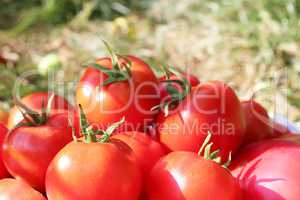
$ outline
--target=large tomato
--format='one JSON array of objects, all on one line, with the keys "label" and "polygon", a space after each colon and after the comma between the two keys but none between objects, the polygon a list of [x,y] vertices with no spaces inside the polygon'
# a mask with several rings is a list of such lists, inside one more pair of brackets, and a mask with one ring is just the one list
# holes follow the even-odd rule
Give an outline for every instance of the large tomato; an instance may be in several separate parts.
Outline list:
[{"label": "large tomato", "polygon": [[[43,102],[46,104],[52,94],[51,93],[43,92],[35,92],[37,93],[32,93],[22,98],[21,101],[23,103],[29,108],[35,111],[40,112],[42,108],[43,104]],[[74,111],[74,109],[64,98],[57,95],[54,95],[52,107],[52,112],[55,113],[62,111],[68,110],[70,111]],[[11,129],[21,121],[23,120],[23,116],[19,110],[15,105],[11,110],[9,114],[7,125],[9,129]]]},{"label": "large tomato", "polygon": [[268,141],[262,141],[257,143],[251,144],[240,152],[230,167],[234,176],[239,180],[240,184],[244,191],[243,199],[246,200],[298,200],[300,193],[299,187],[300,181],[300,145],[293,142],[277,140],[270,140]]},{"label": "large tomato", "polygon": [[210,82],[202,83],[195,87],[179,106],[167,116],[163,113],[158,116],[157,120],[159,139],[170,151],[176,151],[181,150],[197,152],[207,136],[209,132],[212,133],[212,141],[215,145],[215,148],[221,148],[221,157],[225,159],[228,156],[229,152],[235,153],[239,148],[244,136],[245,126],[241,105],[239,100],[234,91],[228,86],[222,82],[218,81],[212,81]]},{"label": "large tomato", "polygon": [[3,200],[46,200],[46,198],[40,193],[31,188],[30,186],[23,182],[18,180],[7,178],[9,179],[4,179],[0,180],[0,199]]},{"label": "large tomato", "polygon": [[265,108],[263,107],[258,103],[253,100],[248,100],[246,101],[242,101],[241,103],[243,110],[245,118],[246,125],[246,129],[244,141],[244,144],[248,144],[254,142],[259,141],[263,139],[268,138],[272,136],[272,123]]},{"label": "large tomato", "polygon": [[[117,62],[119,67],[118,68],[120,71],[113,69],[111,58],[102,58],[97,60],[96,63],[105,69],[100,70],[95,65],[87,68],[84,72],[77,87],[76,96],[77,103],[81,104],[87,114],[87,118],[90,123],[105,128],[111,124],[115,119],[119,119],[126,115],[126,123],[122,128],[126,125],[126,130],[142,130],[145,125],[152,121],[156,112],[150,109],[159,103],[159,96],[157,87],[158,81],[150,67],[145,62],[138,58],[133,56],[119,57]],[[118,75],[122,74],[121,71],[126,71],[127,78],[119,80]],[[129,65],[131,65],[127,72],[124,67]],[[115,81],[109,82],[112,78]],[[110,77],[107,75],[111,73]],[[108,72],[104,71],[112,70]]]},{"label": "large tomato", "polygon": [[49,166],[46,177],[46,191],[49,200],[99,200],[137,200],[141,192],[142,178],[141,170],[132,149],[125,143],[116,139],[110,138],[111,134],[121,123],[114,124],[105,131],[101,131],[102,137],[97,137],[98,131],[88,128],[91,126],[86,123],[85,117],[81,117],[82,131],[84,138],[78,139],[70,143],[59,152]]},{"label": "large tomato", "polygon": [[11,175],[26,182],[36,189],[42,192],[45,190],[45,175],[49,164],[56,154],[62,148],[72,140],[72,129],[69,124],[68,113],[59,113],[48,116],[47,120],[43,123],[38,125],[21,125],[12,129],[5,139],[3,146],[3,159],[6,166]]},{"label": "large tomato", "polygon": [[177,151],[179,152],[172,152],[161,159],[154,167],[149,177],[147,193],[150,200],[209,200],[213,199],[224,200],[240,200],[240,189],[237,183],[230,173],[230,172],[223,168],[212,160],[207,160],[193,152]]},{"label": "large tomato", "polygon": [[[2,148],[0,148],[0,179],[9,177],[9,174],[5,166],[4,167],[2,152]],[[0,123],[0,147],[2,147],[4,139],[6,135],[8,130],[7,129],[4,125]]]}]

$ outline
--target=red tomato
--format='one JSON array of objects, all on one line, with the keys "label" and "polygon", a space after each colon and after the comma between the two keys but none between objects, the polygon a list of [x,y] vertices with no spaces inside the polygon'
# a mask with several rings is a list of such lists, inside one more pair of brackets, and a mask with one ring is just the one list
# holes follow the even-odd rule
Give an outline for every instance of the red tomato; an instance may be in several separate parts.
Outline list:
[{"label": "red tomato", "polygon": [[111,139],[111,141],[107,143],[99,143],[95,142],[91,143],[81,142],[72,142],[60,151],[54,159],[49,167],[46,178],[46,185],[47,195],[49,200],[96,200],[100,198],[103,200],[137,200],[141,190],[141,172],[133,153],[131,149],[124,143],[118,140]]},{"label": "red tomato", "polygon": [[[5,166],[4,167],[2,152],[2,148],[0,148],[0,179],[6,178],[10,176]],[[0,123],[0,146],[2,147],[4,139],[6,135],[8,130],[7,129],[5,126]]]},{"label": "red tomato", "polygon": [[240,200],[240,189],[237,183],[230,173],[213,161],[207,160],[193,152],[180,152],[172,152],[161,159],[154,167],[149,177],[147,193],[148,193],[149,200],[170,200],[168,199],[177,200],[209,200],[213,199],[224,200]]},{"label": "red tomato", "polygon": [[157,122],[159,137],[160,141],[171,151],[176,151],[181,150],[197,152],[210,131],[212,134],[212,142],[215,144],[214,149],[221,149],[221,157],[225,159],[228,156],[229,152],[235,153],[238,149],[243,139],[245,129],[245,125],[242,110],[239,99],[231,88],[222,82],[218,81],[211,81],[213,82],[202,83],[192,90],[191,94],[187,96],[185,100],[179,105],[177,109],[167,116],[162,113],[157,118]]},{"label": "red tomato", "polygon": [[[43,102],[46,104],[52,94],[50,94],[46,92],[36,92],[22,98],[21,102],[23,103],[29,108],[35,111],[40,112],[42,108]],[[52,109],[53,113],[57,113],[58,112],[67,110],[72,111],[74,111],[74,109],[64,98],[57,95],[55,95],[53,100]],[[23,120],[23,116],[19,110],[15,105],[10,112],[9,114],[8,121],[7,125],[9,129],[11,129],[21,121]]]},{"label": "red tomato", "polygon": [[268,138],[272,136],[272,124],[267,112],[264,107],[263,107],[258,103],[253,100],[249,100],[247,101],[242,101],[241,104],[243,109],[246,125],[246,129],[244,141],[244,144],[247,144],[262,140],[263,139]]},{"label": "red tomato", "polygon": [[[160,96],[162,101],[166,101],[170,99],[170,96],[167,90],[167,87],[168,83],[164,82],[168,78],[165,76],[159,78],[159,88]],[[186,78],[191,86],[192,87],[196,86],[200,83],[199,79],[195,76],[191,74],[186,74],[188,73],[181,72],[181,73],[185,79]],[[169,78],[169,80],[179,80],[182,78],[180,77],[179,77],[174,74],[172,74]],[[182,88],[178,84],[174,83],[170,84],[175,88],[181,92],[182,92]]]},{"label": "red tomato", "polygon": [[[136,57],[131,56],[127,56],[119,59],[120,66],[124,68],[125,64],[131,63],[131,69],[130,67],[131,75],[129,80],[121,81],[103,85],[108,79],[108,75],[97,69],[92,67],[88,67],[81,78],[77,87],[76,96],[77,103],[82,105],[82,106],[86,112],[88,121],[92,124],[100,126],[101,128],[105,128],[111,124],[115,119],[119,119],[126,115],[126,130],[142,130],[145,126],[153,120],[155,112],[150,109],[159,103],[159,95],[157,89],[158,81],[150,67],[143,61]],[[96,63],[108,69],[112,69],[112,63],[110,58],[101,58],[96,61]],[[124,126],[122,128],[124,131]]]},{"label": "red tomato", "polygon": [[161,145],[161,144],[151,139],[147,134],[140,132],[124,132],[124,133],[116,135],[115,134],[112,138],[120,140],[127,144],[133,151],[135,154],[137,158],[137,160],[140,164],[145,176],[147,176],[150,171],[156,162],[165,154],[164,149]]},{"label": "red tomato", "polygon": [[3,200],[46,200],[46,198],[40,193],[31,188],[30,186],[25,183],[24,182],[13,179],[7,178],[9,179],[4,179],[0,180],[0,199]]},{"label": "red tomato", "polygon": [[234,176],[240,181],[240,184],[244,191],[244,200],[298,200],[300,193],[299,187],[300,183],[300,146],[292,142],[286,141],[270,140],[268,141],[263,141],[249,145],[240,152],[230,167]]},{"label": "red tomato", "polygon": [[12,129],[5,139],[3,147],[3,158],[6,166],[11,175],[26,182],[33,187],[42,192],[45,190],[45,175],[49,164],[56,154],[62,148],[72,140],[72,129],[69,125],[68,115],[65,113],[61,113],[55,114],[49,116],[45,124],[34,126],[29,126],[23,125]]}]

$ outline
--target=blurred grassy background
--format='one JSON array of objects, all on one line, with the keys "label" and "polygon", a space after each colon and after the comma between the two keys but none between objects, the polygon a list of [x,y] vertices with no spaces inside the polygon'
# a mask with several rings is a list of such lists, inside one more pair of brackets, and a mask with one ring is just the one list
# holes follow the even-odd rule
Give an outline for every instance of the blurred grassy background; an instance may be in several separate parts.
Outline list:
[{"label": "blurred grassy background", "polygon": [[257,99],[267,107],[270,113],[281,113],[296,122],[300,122],[300,0],[263,0],[257,1],[247,0],[215,1],[207,0],[93,0],[1,0],[0,13],[0,55],[6,59],[7,63],[0,66],[0,96],[1,106],[7,109],[11,106],[11,93],[16,77],[30,69],[39,69],[39,74],[30,77],[23,83],[22,90],[23,95],[33,91],[46,90],[48,77],[44,68],[51,66],[56,69],[61,69],[68,73],[55,73],[55,78],[62,79],[56,83],[75,82],[70,88],[74,86],[81,70],[81,64],[94,58],[106,54],[101,38],[107,40],[119,53],[134,54],[140,56],[150,63],[154,68],[162,64],[175,65],[182,68],[189,68],[203,81],[214,79],[224,80],[235,88],[241,98],[249,98],[254,92]]}]

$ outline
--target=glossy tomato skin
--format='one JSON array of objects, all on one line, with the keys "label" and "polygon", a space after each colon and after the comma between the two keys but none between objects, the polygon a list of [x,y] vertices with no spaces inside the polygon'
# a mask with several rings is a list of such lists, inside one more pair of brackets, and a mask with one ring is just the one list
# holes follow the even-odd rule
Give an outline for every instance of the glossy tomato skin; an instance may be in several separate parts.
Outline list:
[{"label": "glossy tomato skin", "polygon": [[300,167],[300,145],[290,141],[270,140],[251,144],[241,151],[231,165],[230,168],[234,176],[236,177],[244,191],[243,198],[245,200],[289,200],[298,200],[300,193],[299,187],[300,181],[300,177],[299,173]]},{"label": "glossy tomato skin", "polygon": [[206,160],[202,157],[198,156],[196,153],[179,151],[180,152],[172,152],[161,159],[153,168],[148,181],[148,187],[147,192],[149,200],[170,200],[168,199],[177,200],[209,200],[213,199],[224,200],[239,200],[241,193],[239,186],[236,181],[229,172],[211,160]]},{"label": "glossy tomato skin", "polygon": [[180,150],[198,152],[209,132],[212,132],[212,141],[214,144],[214,149],[221,148],[220,156],[226,161],[229,153],[230,152],[235,153],[241,145],[244,136],[245,128],[244,118],[240,102],[233,90],[228,86],[222,82],[218,81],[212,81],[210,82],[202,83],[192,90],[191,94],[173,111],[172,110],[168,116],[166,116],[161,112],[156,121],[158,128],[159,138],[160,142],[164,145],[171,151],[176,151]]},{"label": "glossy tomato skin", "polygon": [[[162,102],[170,100],[170,96],[167,90],[167,85],[169,84],[163,81],[167,80],[166,76],[164,76],[159,78],[159,87],[158,85],[161,100]],[[200,82],[199,79],[195,76],[191,74],[183,73],[182,72],[183,77],[185,77],[188,81],[190,83],[191,87],[195,87],[196,86],[201,83]],[[181,88],[178,84],[172,83],[172,86],[176,88],[178,91],[182,92],[182,86]],[[179,80],[182,78],[175,76],[177,75],[172,74],[170,77],[170,80]]]},{"label": "glossy tomato skin", "polygon": [[246,126],[246,130],[244,140],[244,145],[262,140],[268,138],[272,137],[272,123],[265,108],[263,107],[258,103],[253,100],[248,100],[246,101],[242,101],[241,104],[243,109],[245,120]]},{"label": "glossy tomato skin", "polygon": [[145,177],[146,176],[147,176],[156,162],[165,154],[165,151],[161,144],[156,141],[152,139],[146,134],[142,132],[137,132],[133,131],[135,132],[126,132],[113,136],[112,138],[120,140],[127,144],[133,151],[137,159],[137,160],[141,167]]},{"label": "glossy tomato skin", "polygon": [[10,132],[5,139],[3,147],[3,157],[5,165],[12,176],[18,179],[22,180],[41,192],[45,192],[45,176],[47,168],[51,161],[60,149],[61,149],[72,140],[72,128],[69,126],[68,115],[64,113],[50,115],[46,124],[39,126],[23,126],[17,127],[10,131]]},{"label": "glossy tomato skin", "polygon": [[[105,86],[100,86],[107,77],[107,75],[99,70],[91,67],[87,68],[84,72],[77,87],[76,96],[77,103],[81,104],[86,113],[89,123],[95,125],[100,126],[100,128],[104,129],[117,119],[120,119],[124,116],[126,116],[126,123],[119,130],[142,130],[145,125],[153,121],[156,111],[151,111],[151,108],[159,104],[159,94],[157,90],[158,81],[150,67],[145,62],[134,56],[127,56],[125,58],[131,62],[131,77],[126,81],[112,83]],[[109,69],[112,68],[110,58],[97,59],[96,63]],[[120,58],[119,60],[121,64],[128,63],[125,59]],[[124,128],[126,124],[126,129]]]},{"label": "glossy tomato skin", "polygon": [[[20,101],[26,105],[26,106],[35,111],[40,112],[42,108],[43,102],[44,100],[44,105],[47,105],[48,100],[52,94],[51,93],[43,92],[34,92],[36,93],[32,93],[27,96],[23,97]],[[75,111],[74,107],[69,104],[64,98],[57,95],[55,95],[53,100],[52,109],[52,113],[58,113],[62,111],[68,110],[70,113]],[[21,121],[23,120],[23,116],[19,110],[16,106],[14,106],[9,113],[7,125],[8,129],[11,129]]]},{"label": "glossy tomato skin", "polygon": [[137,200],[141,190],[142,178],[141,172],[132,150],[124,143],[118,140],[111,139],[111,143],[95,143],[73,142],[69,144],[59,152],[52,162],[47,172],[46,181],[46,185],[47,195],[49,200],[99,200],[97,199],[106,200]]},{"label": "glossy tomato skin", "polygon": [[[0,150],[0,179],[6,178],[10,176],[3,162],[2,149],[1,147]],[[8,130],[7,129],[4,125],[0,123],[0,146],[2,147],[4,140],[4,139],[6,135]]]},{"label": "glossy tomato skin", "polygon": [[0,180],[0,199],[7,200],[46,200],[46,198],[40,193],[31,188],[30,186],[25,183],[21,181],[9,178],[5,179]]}]

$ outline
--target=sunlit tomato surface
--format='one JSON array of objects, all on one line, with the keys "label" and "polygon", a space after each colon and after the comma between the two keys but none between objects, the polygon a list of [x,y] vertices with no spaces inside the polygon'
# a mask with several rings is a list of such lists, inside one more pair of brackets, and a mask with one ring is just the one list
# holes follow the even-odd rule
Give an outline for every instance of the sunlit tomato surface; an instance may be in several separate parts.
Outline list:
[{"label": "sunlit tomato surface", "polygon": [[[1,147],[0,150],[0,179],[9,177],[9,174],[3,162],[2,149]],[[2,147],[4,139],[6,135],[8,130],[7,129],[4,125],[0,123],[0,146]]]},{"label": "sunlit tomato surface", "polygon": [[[164,76],[159,78],[159,88],[160,96],[162,101],[166,101],[170,99],[170,96],[168,92],[167,87],[168,83],[167,83],[163,81],[167,80],[166,76]],[[200,83],[199,79],[195,76],[191,74],[184,73],[182,72],[183,77],[187,79],[189,83],[191,86],[192,87],[196,86]],[[174,74],[172,74],[169,78],[169,80],[180,80],[183,78],[181,77],[179,77]],[[182,87],[178,84],[174,83],[170,84],[179,91],[182,92]]]},{"label": "sunlit tomato surface", "polygon": [[46,185],[47,195],[49,200],[133,200],[137,200],[141,190],[142,178],[141,171],[134,155],[130,147],[123,142],[111,139],[109,143],[96,143],[74,142],[69,144],[59,152],[49,167],[46,178]]},{"label": "sunlit tomato surface", "polygon": [[46,198],[40,193],[31,188],[30,186],[25,183],[24,182],[8,178],[10,179],[4,179],[0,180],[0,199],[3,200],[46,200]]},{"label": "sunlit tomato surface", "polygon": [[147,193],[150,200],[210,200],[214,199],[223,200],[240,200],[240,189],[237,183],[230,173],[230,172],[226,170],[214,162],[203,158],[192,152],[180,152],[172,152],[161,159],[154,167],[149,177]]},{"label": "sunlit tomato surface", "polygon": [[56,114],[50,115],[47,121],[44,125],[34,126],[22,126],[14,128],[7,136],[4,142],[3,149],[3,156],[4,162],[10,174],[16,178],[24,181],[36,189],[42,192],[45,190],[45,175],[49,164],[56,154],[62,148],[72,140],[72,129],[69,125],[68,115],[65,113]]},{"label": "sunlit tomato surface", "polygon": [[[47,105],[48,100],[52,94],[50,92],[50,94],[46,92],[35,92],[37,93],[32,93],[22,98],[21,101],[23,103],[28,107],[33,110],[39,112],[41,111],[43,105],[43,101],[44,101],[44,105]],[[57,95],[55,95],[53,99],[52,108],[52,112],[55,113],[66,110],[73,111],[75,110],[64,98]],[[15,105],[11,110],[9,114],[7,125],[9,129],[11,129],[21,121],[23,120],[23,116],[19,110]]]},{"label": "sunlit tomato surface", "polygon": [[[141,130],[147,124],[152,121],[156,112],[150,109],[158,104],[159,104],[159,94],[157,87],[158,81],[150,67],[143,61],[136,57],[130,56],[126,56],[126,60],[120,57],[119,61],[123,67],[129,60],[131,63],[131,75],[129,79],[124,81],[111,83],[107,85],[103,86],[103,82],[108,79],[106,74],[95,68],[91,67],[87,68],[84,72],[77,87],[76,97],[77,103],[82,105],[87,115],[88,120],[91,124],[98,125],[102,128],[109,126],[112,122],[125,116],[126,118],[126,130]],[[96,63],[109,69],[112,68],[110,58],[97,59]]]},{"label": "sunlit tomato surface", "polygon": [[198,152],[198,151],[210,131],[212,134],[212,140],[215,149],[217,148],[221,150],[220,155],[223,159],[227,159],[229,152],[235,153],[241,145],[245,130],[245,125],[241,105],[239,99],[231,88],[222,82],[218,81],[212,81],[210,82],[202,83],[193,89],[191,93],[178,107],[175,111],[170,111],[170,114],[166,117],[164,113],[160,114],[157,119],[158,132],[160,141],[171,151],[183,150],[188,151]]},{"label": "sunlit tomato surface", "polygon": [[246,130],[244,140],[244,144],[247,144],[271,137],[272,135],[272,123],[265,108],[263,107],[258,103],[253,100],[249,100],[247,101],[242,101],[241,104],[243,109],[245,120],[246,126]]},{"label": "sunlit tomato surface", "polygon": [[240,181],[240,184],[244,191],[243,200],[298,200],[300,195],[299,185],[300,183],[300,145],[287,141],[269,140],[271,141],[262,141],[257,143],[251,144],[244,149],[237,156],[230,167],[234,176]]}]

